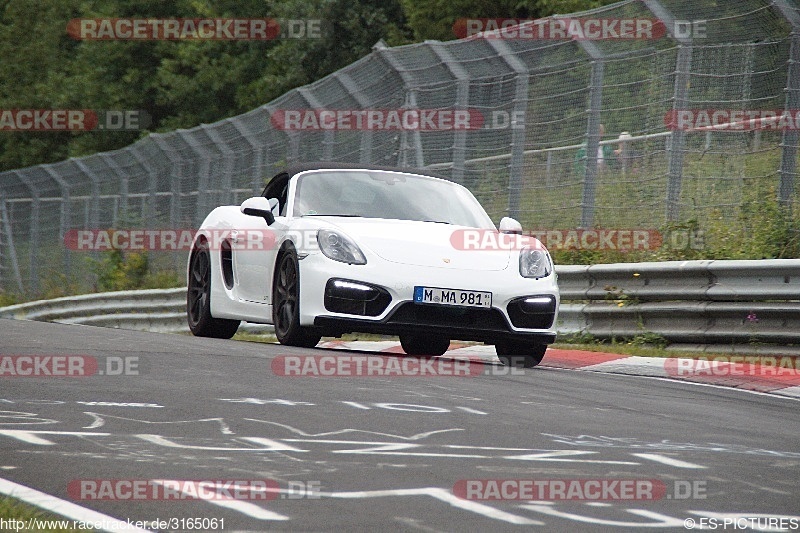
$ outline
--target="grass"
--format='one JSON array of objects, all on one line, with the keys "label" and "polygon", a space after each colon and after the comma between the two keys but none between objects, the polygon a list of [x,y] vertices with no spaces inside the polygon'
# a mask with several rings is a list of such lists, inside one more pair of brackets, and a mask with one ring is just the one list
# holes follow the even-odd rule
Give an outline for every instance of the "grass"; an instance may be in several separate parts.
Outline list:
[{"label": "grass", "polygon": [[[666,344],[654,337],[654,343],[645,342],[652,339],[645,336],[624,340],[603,341],[594,339],[588,336],[561,335],[562,340],[552,345],[551,348],[565,350],[578,350],[635,356],[661,358],[704,358],[742,356],[740,352],[729,352],[720,347],[719,351],[709,352],[679,352],[668,350]],[[246,332],[237,332],[233,339],[238,341],[274,344],[278,342],[274,334],[257,334]],[[344,335],[338,340],[347,342],[358,341],[398,341],[397,337],[368,334],[353,333]],[[480,343],[464,342],[464,344],[482,344]],[[761,357],[756,354],[752,357]],[[335,340],[331,338],[327,340]]]},{"label": "grass", "polygon": [[[345,334],[340,338],[328,338],[328,340],[335,340],[347,342],[358,341],[392,341],[399,342],[398,337],[394,336],[387,336],[371,334],[355,333]],[[234,335],[233,340],[262,343],[275,344],[279,342],[274,334],[259,334],[240,331]]]},{"label": "grass", "polygon": [[[737,145],[742,150],[729,150],[715,144],[705,153],[701,139],[693,139],[685,158],[680,201],[681,207],[679,220],[666,221],[665,202],[668,181],[666,154],[656,144],[651,147],[637,172],[606,168],[598,176],[594,193],[595,205],[593,226],[599,228],[645,228],[658,230],[666,240],[661,248],[637,251],[611,250],[570,250],[550,249],[557,264],[578,264],[705,259],[756,259],[782,257],[797,257],[800,252],[800,212],[783,212],[778,205],[777,194],[781,153],[774,139],[763,143],[763,148],[757,150]],[[549,175],[541,155],[529,155],[519,202],[519,219],[524,229],[572,229],[580,227],[583,169],[576,169],[573,153],[565,152],[556,156]],[[508,178],[506,169],[478,168],[482,177],[473,179],[468,185],[495,220],[506,214]],[[666,241],[671,232],[697,231],[704,236],[701,246],[695,248],[681,244],[672,249]],[[714,143],[735,141],[719,137]]]},{"label": "grass", "polygon": [[10,527],[7,521],[13,519],[20,521],[27,521],[35,519],[42,521],[49,521],[68,522],[72,525],[72,521],[47,512],[10,497],[2,497],[0,500],[0,519],[5,520],[6,524],[2,531],[35,531],[38,533],[74,533],[92,531],[87,529],[75,529],[71,527],[62,528],[64,527],[46,528],[42,527],[34,529],[21,527],[17,529]]},{"label": "grass", "polygon": [[[595,352],[611,353],[615,354],[648,357],[669,358],[678,356],[676,352],[668,351],[665,347],[653,345],[634,344],[629,342],[623,342],[603,343],[599,342],[584,344],[575,344],[567,342],[559,342],[550,346],[551,348],[568,350],[581,350]],[[719,353],[703,353],[681,352],[679,356],[685,358],[708,357],[712,357],[716,355],[726,355],[721,352]]]}]

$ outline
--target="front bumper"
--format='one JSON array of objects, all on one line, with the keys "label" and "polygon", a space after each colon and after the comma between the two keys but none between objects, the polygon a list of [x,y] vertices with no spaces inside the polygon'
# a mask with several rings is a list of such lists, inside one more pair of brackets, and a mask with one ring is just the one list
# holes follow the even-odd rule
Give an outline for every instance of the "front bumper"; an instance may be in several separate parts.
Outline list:
[{"label": "front bumper", "polygon": [[[313,254],[301,260],[301,325],[317,327],[324,336],[338,336],[345,333],[357,332],[393,335],[416,333],[438,335],[453,339],[494,343],[500,340],[525,340],[539,344],[553,344],[556,336],[555,328],[559,299],[555,275],[540,279],[527,279],[519,277],[515,263],[505,270],[486,272],[389,264],[373,261],[365,265],[348,265],[330,260],[320,254]],[[373,316],[332,312],[330,284],[331,279],[348,280],[377,287],[389,297],[384,309]],[[492,292],[492,308],[461,307],[415,303],[413,299],[413,289],[415,285],[447,287],[455,289]],[[346,307],[333,307],[336,312]],[[351,310],[362,306],[354,305]]]},{"label": "front bumper", "polygon": [[479,341],[491,344],[503,339],[528,340],[537,344],[552,344],[555,340],[555,333],[528,332],[514,331],[509,327],[502,314],[498,309],[442,308],[408,302],[397,305],[389,316],[379,321],[337,316],[319,316],[314,319],[314,326],[319,328],[324,336],[338,336],[345,333],[356,332],[390,335],[399,335],[410,333],[438,335],[451,339],[470,341]]}]

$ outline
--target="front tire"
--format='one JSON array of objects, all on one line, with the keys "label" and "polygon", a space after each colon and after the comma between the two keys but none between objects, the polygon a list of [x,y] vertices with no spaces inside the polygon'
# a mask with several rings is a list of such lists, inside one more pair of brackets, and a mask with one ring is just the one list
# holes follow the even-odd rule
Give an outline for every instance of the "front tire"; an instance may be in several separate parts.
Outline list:
[{"label": "front tire", "polygon": [[503,340],[496,343],[495,346],[498,357],[502,363],[506,366],[521,368],[532,368],[541,363],[547,349],[547,345],[537,344],[524,341]]},{"label": "front tire", "polygon": [[429,335],[411,334],[400,335],[400,342],[402,347],[406,354],[417,356],[441,356],[448,350],[450,343],[450,339]]},{"label": "front tire", "polygon": [[298,259],[294,249],[288,248],[280,257],[275,277],[273,292],[273,322],[277,339],[281,344],[285,345],[310,348],[319,343],[321,336],[311,328],[301,326],[299,316],[300,284]]},{"label": "front tire", "polygon": [[187,319],[190,330],[196,336],[229,339],[235,334],[240,324],[239,320],[219,319],[213,318],[210,311],[211,285],[211,261],[207,246],[204,242],[200,247],[192,252],[189,270],[187,297]]}]

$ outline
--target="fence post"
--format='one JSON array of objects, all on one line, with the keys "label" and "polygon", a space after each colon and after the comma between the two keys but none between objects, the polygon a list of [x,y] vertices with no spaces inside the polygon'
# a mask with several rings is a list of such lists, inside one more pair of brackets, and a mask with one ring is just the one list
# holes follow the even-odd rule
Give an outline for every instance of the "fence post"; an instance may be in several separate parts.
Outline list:
[{"label": "fence post", "polygon": [[[772,0],[771,6],[779,11],[792,27],[790,50],[787,66],[787,79],[785,112],[796,111],[800,108],[800,11],[785,0]],[[798,148],[798,129],[788,129],[783,132],[781,145],[782,151],[781,157],[779,199],[781,204],[791,208],[795,185],[797,152]]]},{"label": "fence post", "polygon": [[[231,119],[232,125],[247,143],[254,154],[253,172],[251,178],[252,196],[259,195],[265,186],[262,174],[264,165],[266,147],[260,146],[255,140],[256,135],[248,125],[236,117]],[[269,122],[269,114],[266,121]]]},{"label": "fence post", "polygon": [[127,223],[128,199],[129,190],[128,189],[128,177],[121,169],[113,159],[109,153],[102,153],[98,155],[106,166],[114,175],[117,178],[119,186],[118,205],[118,214],[114,218],[112,223],[116,226],[121,219],[123,223]]},{"label": "fence post", "polygon": [[[688,96],[691,70],[692,50],[693,43],[691,37],[674,35],[676,20],[668,10],[657,0],[642,0],[646,7],[664,24],[669,35],[679,43],[676,62],[672,112],[688,108]],[[675,128],[667,143],[668,159],[668,180],[666,202],[666,218],[670,221],[677,220],[680,214],[680,198],[682,182],[682,172],[685,149],[686,132]]]},{"label": "fence post", "polygon": [[155,216],[155,212],[156,172],[151,160],[143,156],[134,147],[129,151],[132,156],[144,169],[148,178],[148,188],[147,197],[142,196],[142,201],[140,215],[141,221],[152,221]]},{"label": "fence post", "polygon": [[[432,50],[456,80],[456,97],[454,106],[456,110],[467,110],[469,105],[469,91],[470,87],[469,76],[464,68],[440,42],[433,41],[429,43]],[[452,170],[451,179],[460,184],[464,184],[467,132],[464,128],[453,132]]]},{"label": "fence post", "polygon": [[197,146],[193,135],[186,135],[182,138],[190,148],[196,155],[197,160],[199,164],[198,168],[197,195],[195,199],[195,206],[194,221],[195,227],[199,227],[205,217],[208,206],[208,194],[210,175],[211,171],[209,159],[203,151],[202,148]]},{"label": "fence post", "polygon": [[165,155],[170,163],[170,229],[174,230],[177,229],[178,220],[181,207],[180,188],[180,177],[176,171],[178,169],[182,175],[182,170],[180,167],[180,160],[172,157],[172,152],[164,137],[156,137],[154,139],[159,148]]},{"label": "fence post", "polygon": [[86,164],[83,159],[75,158],[69,158],[69,161],[75,164],[91,181],[91,193],[92,195],[89,212],[89,217],[88,224],[90,228],[97,229],[99,225],[100,198],[100,193],[99,178]]},{"label": "fence post", "polygon": [[[406,100],[403,106],[415,109],[418,107],[416,96],[416,90],[413,77],[407,72],[403,66],[392,54],[391,50],[384,46],[378,46],[373,48],[375,53],[386,64],[400,76],[403,81],[406,94]],[[416,158],[415,166],[418,168],[424,168],[424,163],[423,148],[419,130],[411,132],[413,146]],[[403,130],[400,135],[400,147],[398,151],[398,166],[403,167],[408,166],[406,151],[409,147],[407,142],[408,132]]]},{"label": "fence post", "polygon": [[[84,220],[88,229],[99,229],[99,213],[100,209],[99,200],[100,193],[99,180],[98,176],[92,170],[82,159],[73,158],[69,158],[69,161],[75,164],[85,176],[89,177],[91,184],[91,199],[89,204],[88,217]],[[90,252],[90,257],[96,260],[99,253],[95,250]]]},{"label": "fence post", "polygon": [[527,66],[510,48],[504,41],[497,39],[489,39],[487,41],[497,54],[516,74],[516,81],[513,105],[513,117],[520,118],[522,123],[511,121],[511,157],[509,165],[508,205],[507,209],[509,217],[519,219],[520,213],[520,193],[523,179],[524,165],[524,153],[526,137],[527,111],[529,94],[529,70]]},{"label": "fence post", "polygon": [[[668,221],[675,221],[679,219],[680,213],[680,199],[682,183],[682,172],[685,152],[686,132],[673,126],[675,128],[672,133],[668,158],[668,177],[666,209],[666,217]],[[687,44],[682,42],[679,46],[677,55],[673,104],[673,113],[688,107],[688,96],[691,70],[692,48],[691,43]]]},{"label": "fence post", "polygon": [[[290,166],[301,161],[299,153],[300,141],[300,132],[290,129],[279,129],[279,131],[287,137],[286,141],[279,144],[286,146],[283,155],[283,166]],[[268,103],[261,107],[268,113],[270,124],[272,117],[279,113],[280,108],[276,107],[275,103]],[[274,127],[269,130],[274,133],[276,130]],[[282,102],[286,98],[280,98]]]},{"label": "fence post", "polygon": [[[333,147],[335,143],[334,138],[334,131],[330,129],[326,129],[323,134],[322,153],[321,161],[329,162],[333,160]],[[296,89],[297,93],[304,99],[311,108],[317,112],[321,111],[323,109],[323,105],[311,91],[308,87],[304,86]]]},{"label": "fence post", "polygon": [[221,162],[223,169],[220,176],[221,182],[218,186],[221,191],[214,205],[229,205],[234,204],[234,196],[232,178],[235,166],[234,156],[235,152],[222,137],[214,126],[204,124],[199,127],[214,144],[216,148],[220,153]]},{"label": "fence post", "polygon": [[[62,199],[60,209],[59,236],[59,240],[63,243],[66,232],[70,229],[71,221],[71,207],[70,188],[66,181],[54,171],[51,164],[41,165],[45,172],[60,186]],[[71,251],[65,247],[64,250],[64,273],[68,278],[71,274]]]},{"label": "fence post", "polygon": [[38,253],[40,249],[40,242],[39,238],[40,226],[40,197],[38,193],[32,190],[32,194],[33,198],[31,212],[30,239],[29,262],[29,285],[30,291],[34,293],[38,292],[39,286]]},{"label": "fence post", "polygon": [[[784,206],[791,207],[795,186],[797,153],[798,147],[798,129],[784,129],[781,145],[782,151],[781,159],[779,200]],[[792,33],[788,65],[785,112],[796,113],[800,108],[800,29],[796,26]]]},{"label": "fence post", "polygon": [[[10,175],[14,177],[17,181],[28,189],[32,199],[30,218],[29,238],[30,242],[28,257],[29,269],[28,267],[29,290],[34,293],[38,291],[39,285],[38,262],[38,254],[40,247],[40,241],[39,237],[40,231],[40,195],[37,187],[28,181],[23,180],[18,171],[10,171]],[[9,253],[16,257],[16,250],[11,250]],[[0,270],[2,270],[2,258],[0,254]],[[0,273],[0,282],[2,282],[2,273]],[[2,235],[0,235],[0,243],[2,243]]]},{"label": "fence post", "polygon": [[[346,91],[357,103],[363,109],[368,109],[372,103],[367,99],[349,74],[339,71],[331,74],[342,86]],[[359,131],[360,137],[359,163],[366,164],[372,163],[373,132],[369,128]]]},{"label": "fence post", "polygon": [[600,133],[603,84],[605,63],[603,55],[599,48],[591,41],[578,41],[578,43],[592,59],[589,89],[589,105],[587,123],[586,162],[581,207],[581,228],[591,228],[594,223],[594,213],[596,205],[596,192],[598,169],[598,151],[600,147]]},{"label": "fence post", "polygon": [[4,235],[0,235],[0,239],[5,238],[9,252],[11,262],[15,280],[21,294],[25,291],[22,283],[17,256],[13,240],[13,233],[9,216],[5,194],[0,197],[0,227],[2,228]]}]

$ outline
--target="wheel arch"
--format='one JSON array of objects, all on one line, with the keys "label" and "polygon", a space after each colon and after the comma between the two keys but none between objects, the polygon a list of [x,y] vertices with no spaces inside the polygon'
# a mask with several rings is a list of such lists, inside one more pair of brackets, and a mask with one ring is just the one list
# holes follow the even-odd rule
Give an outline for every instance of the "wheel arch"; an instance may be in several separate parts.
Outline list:
[{"label": "wheel arch", "polygon": [[283,258],[290,249],[296,253],[296,248],[291,240],[287,239],[281,245],[274,262],[272,274],[272,286],[271,290],[274,291],[275,284],[277,279],[277,275],[281,262]]}]

